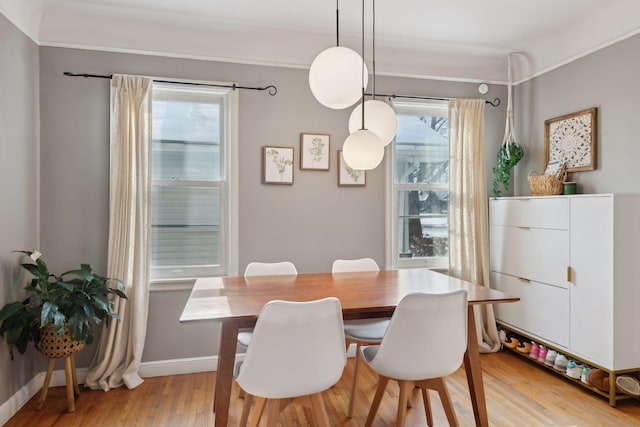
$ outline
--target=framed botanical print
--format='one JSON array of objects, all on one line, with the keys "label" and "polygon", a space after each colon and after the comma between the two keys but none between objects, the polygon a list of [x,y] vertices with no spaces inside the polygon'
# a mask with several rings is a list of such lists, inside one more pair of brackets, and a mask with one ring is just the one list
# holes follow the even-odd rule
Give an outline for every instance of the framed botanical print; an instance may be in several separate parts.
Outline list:
[{"label": "framed botanical print", "polygon": [[592,170],[596,168],[597,111],[595,107],[574,113],[551,119],[545,121],[545,169],[550,162],[556,162],[564,163],[568,172]]},{"label": "framed botanical print", "polygon": [[314,170],[327,171],[329,170],[330,136],[327,134],[320,134],[302,133],[300,137],[300,170]]},{"label": "framed botanical print", "polygon": [[338,168],[338,186],[366,186],[366,171],[362,170],[355,170],[348,166],[344,159],[342,154],[342,150],[337,150]]},{"label": "framed botanical print", "polygon": [[294,147],[263,146],[263,183],[268,184],[293,184],[293,171],[294,151]]}]

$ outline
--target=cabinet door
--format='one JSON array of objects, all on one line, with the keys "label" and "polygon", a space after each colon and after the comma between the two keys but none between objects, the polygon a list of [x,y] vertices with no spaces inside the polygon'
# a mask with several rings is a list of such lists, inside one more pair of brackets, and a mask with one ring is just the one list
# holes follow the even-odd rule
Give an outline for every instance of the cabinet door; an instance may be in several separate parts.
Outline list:
[{"label": "cabinet door", "polygon": [[527,333],[541,338],[558,346],[569,348],[569,313],[567,309],[569,305],[569,290],[531,281],[527,281],[514,277],[497,273],[492,273],[491,280],[492,288],[502,291],[509,295],[520,297],[520,302],[494,305],[496,319]]},{"label": "cabinet door", "polygon": [[610,369],[612,365],[613,315],[613,197],[577,197],[571,199],[570,211],[571,231],[571,260],[572,276],[570,284],[571,306],[571,351],[576,354]]},{"label": "cabinet door", "polygon": [[569,264],[569,231],[565,230],[544,229],[523,227],[500,226],[494,225],[491,229],[491,270],[531,280],[567,288],[567,268]]}]

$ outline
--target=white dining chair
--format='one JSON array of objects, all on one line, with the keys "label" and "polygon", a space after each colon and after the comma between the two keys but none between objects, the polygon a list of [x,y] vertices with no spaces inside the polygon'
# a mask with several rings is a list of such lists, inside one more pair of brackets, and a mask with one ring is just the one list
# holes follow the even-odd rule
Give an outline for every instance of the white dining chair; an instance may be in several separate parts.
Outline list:
[{"label": "white dining chair", "polygon": [[332,273],[355,272],[378,271],[380,270],[376,262],[371,258],[362,258],[358,259],[338,259],[333,262],[332,269]]},{"label": "white dining chair", "polygon": [[[366,345],[379,344],[386,330],[390,319],[379,318],[375,319],[365,319],[344,321],[346,345],[347,349],[351,343],[356,343],[356,349],[353,375],[347,412],[347,417],[352,418],[356,390],[360,356],[359,351],[361,345]],[[338,259],[333,262],[332,269],[332,273],[365,272],[378,272],[379,268],[376,262],[371,258],[362,258],[358,259]]]},{"label": "white dining chair", "polygon": [[365,425],[371,426],[383,397],[389,378],[398,381],[400,390],[396,426],[403,427],[405,422],[408,396],[414,386],[421,388],[428,426],[433,425],[428,389],[432,389],[438,392],[450,426],[459,426],[444,377],[453,373],[461,366],[467,346],[467,294],[465,289],[441,294],[409,294],[402,299],[395,310],[383,339],[379,345],[360,347],[362,359],[379,375],[378,386]]},{"label": "white dining chair", "polygon": [[[275,262],[271,263],[259,262],[252,262],[248,264],[244,272],[244,277],[264,276],[273,275],[297,275],[297,270],[294,264],[288,261],[281,262]],[[252,328],[248,328],[240,331],[237,336],[237,341],[240,348],[245,350],[248,347],[252,337]]]},{"label": "white dining chair", "polygon": [[328,389],[339,381],[346,363],[342,311],[340,301],[333,296],[319,300],[306,302],[270,301],[264,306],[258,317],[253,336],[244,361],[239,363],[236,380],[246,394],[240,425],[245,426],[250,412],[251,403],[255,400],[251,421],[251,426],[258,426],[266,404],[267,408],[267,426],[274,426],[283,405],[290,403],[288,399],[296,399],[304,405],[312,408],[310,424],[329,427],[330,423],[322,397],[321,392]]},{"label": "white dining chair", "polygon": [[252,262],[248,264],[244,272],[244,277],[272,275],[295,275],[298,273],[294,263],[287,261],[275,262],[271,263],[259,262]]}]

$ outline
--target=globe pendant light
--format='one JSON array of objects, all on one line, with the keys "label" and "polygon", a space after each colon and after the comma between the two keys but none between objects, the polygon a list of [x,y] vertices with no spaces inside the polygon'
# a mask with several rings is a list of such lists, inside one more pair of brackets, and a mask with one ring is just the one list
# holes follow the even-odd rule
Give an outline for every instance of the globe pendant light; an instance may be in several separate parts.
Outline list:
[{"label": "globe pendant light", "polygon": [[[397,131],[398,122],[395,112],[391,106],[385,102],[373,99],[365,102],[366,109],[365,120],[367,124],[367,128],[378,136],[381,140],[384,146],[388,145],[393,139]],[[361,111],[361,107],[359,104],[353,111],[349,120],[349,132],[351,133],[357,130],[359,126]]]},{"label": "globe pendant light", "polygon": [[[370,170],[376,168],[381,162],[384,156],[384,145],[381,139],[373,132],[365,128],[365,119],[366,115],[365,108],[365,89],[366,85],[363,74],[362,81],[361,104],[361,129],[349,135],[343,145],[343,156],[346,164],[353,169],[358,170]],[[362,2],[362,50],[364,58],[364,0]],[[364,74],[364,61],[362,66]]]},{"label": "globe pendant light", "polygon": [[360,99],[360,84],[362,79],[368,80],[368,72],[361,56],[353,50],[339,45],[339,9],[337,0],[336,19],[336,46],[326,49],[315,58],[311,65],[309,73],[309,86],[315,98],[326,107],[334,109],[344,109],[350,107]]},{"label": "globe pendant light", "polygon": [[360,129],[350,135],[345,141],[343,145],[343,157],[346,164],[353,169],[358,170],[369,170],[374,169],[382,162],[384,155],[384,145],[378,136],[374,133],[366,129]]},{"label": "globe pendant light", "polygon": [[[372,32],[373,51],[372,56],[373,65],[372,70],[373,78],[372,95],[372,99],[365,102],[366,108],[366,113],[365,118],[368,129],[378,135],[382,141],[384,146],[388,145],[393,139],[397,131],[398,122],[395,112],[391,106],[385,102],[381,101],[375,99],[376,78],[375,65],[375,0],[373,0],[373,8],[372,19],[373,23]],[[359,104],[351,114],[349,121],[349,132],[352,133],[358,129],[359,121],[359,117],[361,114],[361,107]]]}]

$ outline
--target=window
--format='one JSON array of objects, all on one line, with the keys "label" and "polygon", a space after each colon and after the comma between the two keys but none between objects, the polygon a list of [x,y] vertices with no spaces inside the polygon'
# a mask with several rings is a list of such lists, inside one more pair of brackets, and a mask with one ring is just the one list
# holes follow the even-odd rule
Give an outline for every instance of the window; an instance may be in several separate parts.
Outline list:
[{"label": "window", "polygon": [[163,84],[154,84],[152,112],[152,178],[151,201],[151,279],[185,278],[236,273],[237,267],[237,181],[235,177],[237,173],[237,133],[234,115],[237,108],[237,94],[230,90],[226,90]]},{"label": "window", "polygon": [[391,146],[391,159],[388,170],[389,180],[387,199],[387,256],[392,268],[413,267],[448,268],[448,262],[449,153],[448,142],[448,112],[446,103],[395,103],[398,120],[398,130],[394,141]]}]

